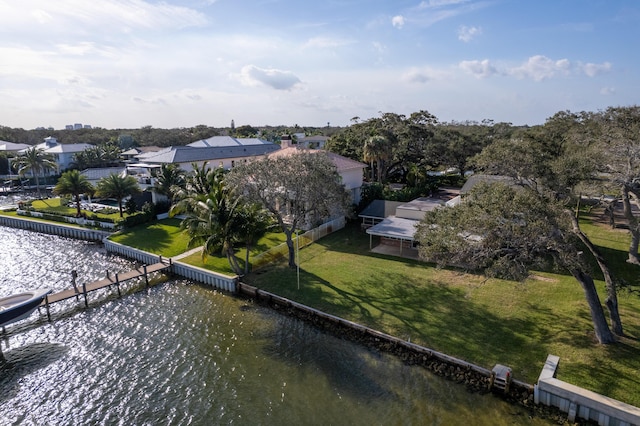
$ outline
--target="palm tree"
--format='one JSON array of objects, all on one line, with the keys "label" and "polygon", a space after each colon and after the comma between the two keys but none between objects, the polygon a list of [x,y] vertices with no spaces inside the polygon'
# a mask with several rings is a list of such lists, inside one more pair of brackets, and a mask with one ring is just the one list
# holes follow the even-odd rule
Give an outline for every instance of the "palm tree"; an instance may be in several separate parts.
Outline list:
[{"label": "palm tree", "polygon": [[374,181],[374,161],[376,165],[378,182],[382,182],[384,173],[384,162],[390,157],[390,146],[387,139],[384,136],[376,135],[369,138],[365,143],[363,149],[363,153],[364,161],[370,162],[371,172],[371,180]]},{"label": "palm tree", "polygon": [[59,179],[53,191],[55,194],[64,195],[73,195],[77,210],[76,216],[81,217],[80,194],[89,194],[93,192],[94,188],[84,175],[83,175],[77,170],[71,170],[63,173]]},{"label": "palm tree", "polygon": [[45,171],[57,169],[57,164],[54,159],[53,156],[47,153],[42,149],[35,147],[27,149],[22,155],[17,156],[13,162],[17,169],[19,175],[24,176],[25,172],[30,172],[35,177],[36,183],[36,187],[38,194],[40,194],[39,179],[40,174],[44,174]]},{"label": "palm tree", "polygon": [[[187,205],[187,217],[181,222],[181,227],[186,230],[190,237],[187,247],[191,248],[202,245],[202,260],[206,260],[207,256],[216,252],[220,252],[226,256],[233,271],[237,274],[242,273],[235,254],[234,246],[240,239],[239,231],[242,219],[239,213],[239,198],[234,196],[221,179],[216,181],[207,194],[193,195]],[[187,199],[183,199],[175,207],[185,206]]]},{"label": "palm tree", "polygon": [[117,200],[119,209],[120,217],[123,217],[123,207],[122,203],[123,199],[129,196],[137,194],[141,192],[141,190],[136,180],[131,176],[126,176],[112,173],[108,176],[98,181],[97,186],[96,195],[102,197],[114,198]]},{"label": "palm tree", "polygon": [[244,271],[245,275],[249,273],[249,256],[250,250],[257,241],[262,237],[271,229],[277,226],[269,212],[259,204],[255,203],[250,204],[245,203],[238,209],[239,219],[239,228],[238,230],[239,238],[245,245],[246,252],[245,255],[245,267]]},{"label": "palm tree", "polygon": [[172,205],[177,194],[185,185],[185,172],[178,165],[172,164],[163,164],[157,177],[157,184],[155,187],[155,191],[160,194],[167,196],[167,197]]}]

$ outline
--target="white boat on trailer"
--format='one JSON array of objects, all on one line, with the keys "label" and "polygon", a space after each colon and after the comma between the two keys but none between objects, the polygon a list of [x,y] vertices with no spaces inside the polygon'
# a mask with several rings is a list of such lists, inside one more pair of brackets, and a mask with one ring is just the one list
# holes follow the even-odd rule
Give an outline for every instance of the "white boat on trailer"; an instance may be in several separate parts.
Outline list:
[{"label": "white boat on trailer", "polygon": [[51,293],[51,289],[36,289],[0,298],[0,325],[3,329],[7,325],[26,318],[31,315],[34,310],[38,308],[47,294]]}]

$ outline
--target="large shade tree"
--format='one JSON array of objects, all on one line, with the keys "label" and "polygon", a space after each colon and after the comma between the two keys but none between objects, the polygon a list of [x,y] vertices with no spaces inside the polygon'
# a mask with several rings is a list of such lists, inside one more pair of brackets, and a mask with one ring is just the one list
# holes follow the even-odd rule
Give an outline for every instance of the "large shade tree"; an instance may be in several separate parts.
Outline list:
[{"label": "large shade tree", "polygon": [[54,188],[53,193],[61,195],[71,195],[76,205],[76,216],[81,217],[81,211],[80,196],[83,194],[92,194],[94,190],[93,186],[84,175],[77,170],[71,170],[63,173],[58,180],[58,181]]},{"label": "large shade tree", "polygon": [[115,174],[113,173],[108,176],[99,180],[97,184],[96,195],[100,197],[113,198],[117,199],[120,217],[123,217],[123,199],[127,197],[141,193],[141,190],[135,178],[129,175]]},{"label": "large shade tree", "polygon": [[259,203],[273,215],[285,235],[289,253],[289,267],[296,268],[294,245],[292,236],[301,227],[312,225],[325,218],[344,214],[349,201],[349,196],[344,187],[335,165],[326,153],[317,151],[301,151],[289,156],[272,156],[233,168],[227,177],[230,186],[237,188],[238,192],[249,202]]},{"label": "large shade tree", "polygon": [[520,280],[526,278],[531,270],[543,268],[550,262],[571,274],[582,287],[589,307],[596,338],[602,344],[614,343],[615,339],[607,323],[589,267],[583,256],[579,238],[573,231],[573,221],[571,215],[552,193],[541,192],[528,187],[515,188],[502,183],[476,185],[461,206],[439,209],[427,213],[417,228],[416,238],[420,243],[420,255],[425,259],[444,265],[455,265],[477,270],[482,270],[489,276]]},{"label": "large shade tree", "polygon": [[597,163],[596,146],[581,137],[567,137],[569,128],[576,135],[589,131],[583,115],[566,114],[562,113],[553,117],[542,127],[530,130],[520,135],[522,137],[497,140],[483,150],[473,161],[476,167],[491,174],[499,174],[507,176],[528,190],[546,193],[548,199],[561,203],[567,216],[572,222],[571,232],[582,242],[599,267],[605,279],[607,295],[606,302],[613,330],[618,336],[623,334],[622,324],[618,310],[616,280],[607,262],[597,248],[581,230],[575,207],[579,204],[581,198],[580,189],[597,179]]},{"label": "large shade tree", "polygon": [[624,216],[627,222],[629,231],[631,235],[627,261],[640,266],[640,257],[638,250],[640,243],[640,221],[634,212],[633,205],[640,209],[640,106],[633,106],[629,107],[611,107],[604,111],[590,115],[592,119],[597,125],[597,130],[588,135],[598,144],[600,150],[599,157],[603,160],[597,165],[601,172],[601,178],[605,180],[607,193],[616,195],[616,199],[622,202]]},{"label": "large shade tree", "polygon": [[36,183],[36,189],[39,195],[40,189],[39,177],[49,170],[56,170],[57,165],[52,155],[47,153],[42,149],[35,147],[27,149],[25,152],[17,156],[13,161],[13,166],[16,167],[18,174],[22,176],[29,172],[34,176]]}]

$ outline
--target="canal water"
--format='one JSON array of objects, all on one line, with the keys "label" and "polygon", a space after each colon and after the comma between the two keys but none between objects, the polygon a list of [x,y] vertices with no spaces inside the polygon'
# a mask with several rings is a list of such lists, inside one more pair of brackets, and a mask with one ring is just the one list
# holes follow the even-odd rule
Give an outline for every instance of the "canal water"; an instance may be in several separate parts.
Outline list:
[{"label": "canal water", "polygon": [[[302,322],[185,280],[174,279],[137,293],[128,291],[119,299],[115,290],[103,290],[90,295],[90,307],[85,310],[83,301],[72,300],[52,306],[53,322],[47,322],[44,310],[19,323],[10,325],[0,340],[4,359],[0,363],[0,425],[435,425],[540,425],[548,422],[530,418],[527,410],[507,404],[495,396],[468,393],[464,387],[440,378],[419,367],[406,366],[397,359],[323,333]],[[77,270],[79,283],[103,277],[106,269],[116,273],[130,269],[135,264],[108,254],[98,245],[20,230],[0,227],[0,296],[36,287],[48,287],[58,291],[70,286],[71,269]],[[134,282],[123,287],[143,286]]]}]

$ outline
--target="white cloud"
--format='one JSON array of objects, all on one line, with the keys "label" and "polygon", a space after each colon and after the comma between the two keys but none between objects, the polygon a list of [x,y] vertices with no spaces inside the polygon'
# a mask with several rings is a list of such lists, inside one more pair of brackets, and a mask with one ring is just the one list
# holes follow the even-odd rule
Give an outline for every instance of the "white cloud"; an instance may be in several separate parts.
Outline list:
[{"label": "white cloud", "polygon": [[450,6],[467,3],[471,0],[425,0],[420,3],[419,8],[434,8]]},{"label": "white cloud", "polygon": [[401,15],[397,15],[392,18],[391,22],[394,28],[395,27],[400,29],[404,26],[405,22],[405,18]]},{"label": "white cloud", "polygon": [[615,87],[604,87],[600,89],[600,94],[605,95],[612,95],[616,93],[616,91]]},{"label": "white cloud", "polygon": [[582,70],[588,77],[593,77],[610,71],[612,67],[611,63],[607,62],[601,63],[603,64],[588,63],[580,66]]},{"label": "white cloud", "polygon": [[458,39],[464,42],[468,42],[470,41],[477,36],[482,34],[482,29],[479,27],[473,27],[461,26],[458,31]]},{"label": "white cloud", "polygon": [[459,67],[466,72],[473,75],[477,78],[484,78],[499,74],[499,72],[496,67],[492,65],[488,59],[485,59],[481,61],[477,60],[467,61],[463,61],[459,63]]},{"label": "white cloud", "polygon": [[330,37],[313,37],[304,44],[303,48],[332,48],[339,47],[347,45],[354,43],[354,41],[350,40],[334,38]]},{"label": "white cloud", "polygon": [[164,2],[154,3],[142,0],[96,1],[72,0],[51,1],[45,0],[22,0],[18,2],[3,2],[0,6],[0,26],[22,33],[32,33],[39,30],[33,26],[34,21],[42,25],[42,30],[50,34],[72,30],[81,32],[85,30],[93,33],[101,31],[107,33],[140,29],[152,29],[196,27],[205,25],[208,21],[203,14],[193,9]]},{"label": "white cloud", "polygon": [[284,71],[271,68],[267,69],[258,67],[254,65],[248,65],[243,67],[240,73],[240,79],[243,84],[249,86],[255,86],[259,84],[263,84],[271,87],[277,90],[290,90],[302,82],[301,80],[290,71]]},{"label": "white cloud", "polygon": [[401,78],[404,81],[411,83],[425,83],[436,80],[441,80],[446,79],[451,76],[446,71],[442,70],[435,69],[430,67],[412,67],[403,74]]},{"label": "white cloud", "polygon": [[508,72],[509,74],[521,79],[530,78],[536,81],[541,81],[548,78],[551,78],[559,74],[568,74],[571,66],[570,62],[566,59],[554,60],[542,55],[536,55],[531,57],[523,64],[517,67],[511,68]]},{"label": "white cloud", "polygon": [[511,68],[508,73],[519,78],[530,78],[536,81],[540,81],[560,75],[568,75],[578,73],[583,73],[590,78],[610,71],[612,67],[611,63],[605,62],[601,64],[591,63],[573,63],[567,59],[554,60],[542,55],[531,56],[524,64],[517,67]]}]

